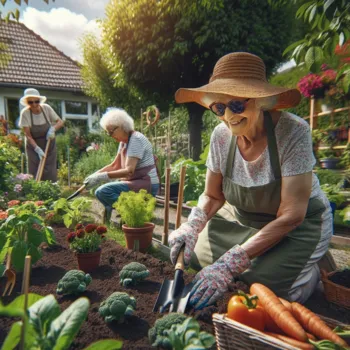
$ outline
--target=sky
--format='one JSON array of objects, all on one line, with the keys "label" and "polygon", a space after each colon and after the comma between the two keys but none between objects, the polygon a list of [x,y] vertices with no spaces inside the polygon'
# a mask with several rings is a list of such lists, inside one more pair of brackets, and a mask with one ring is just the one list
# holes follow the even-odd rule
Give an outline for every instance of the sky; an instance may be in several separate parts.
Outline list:
[{"label": "sky", "polygon": [[96,20],[104,17],[105,8],[110,0],[60,0],[50,1],[48,5],[42,0],[29,0],[27,5],[23,4],[19,7],[14,2],[14,0],[8,0],[2,13],[6,13],[17,8],[21,11],[20,21],[24,23],[29,28],[70,57],[82,63],[81,51],[79,47],[79,40],[84,33],[91,32],[99,36],[100,30]]}]

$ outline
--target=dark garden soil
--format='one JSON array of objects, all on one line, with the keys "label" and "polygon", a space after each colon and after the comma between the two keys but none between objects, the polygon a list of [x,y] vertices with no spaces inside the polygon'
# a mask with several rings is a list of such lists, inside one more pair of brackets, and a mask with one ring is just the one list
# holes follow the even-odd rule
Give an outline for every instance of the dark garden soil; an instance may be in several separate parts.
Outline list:
[{"label": "dark garden soil", "polygon": [[[152,349],[151,345],[148,340],[148,331],[161,315],[152,312],[163,278],[172,279],[174,275],[172,264],[161,261],[148,254],[137,253],[126,249],[109,240],[103,244],[100,267],[91,273],[93,280],[86,292],[81,295],[90,299],[91,304],[88,316],[70,349],[83,349],[88,345],[100,339],[109,338],[115,338],[123,341],[123,349]],[[42,295],[55,294],[57,282],[69,270],[78,268],[77,262],[65,239],[68,230],[64,228],[56,228],[57,246],[44,250],[42,259],[35,264],[32,270],[30,292]],[[137,307],[134,315],[128,318],[124,324],[111,323],[107,325],[98,314],[99,304],[115,291],[125,291],[137,299]],[[119,285],[118,274],[122,267],[133,261],[138,261],[146,265],[150,272],[148,279],[134,287],[126,289]],[[315,312],[346,323],[350,323],[350,312],[332,305],[326,302],[321,292],[316,292],[305,305]],[[213,312],[225,312],[227,302],[233,291],[225,294],[224,298],[218,302],[218,306],[211,306],[199,312],[188,312],[198,319],[203,330],[214,334],[211,318]],[[0,345],[3,342],[9,330],[13,320],[3,317],[0,321]],[[3,298],[3,302],[7,304],[20,294],[22,275],[17,273],[17,280],[15,288],[11,296]],[[68,296],[57,296],[57,299],[63,311],[78,297]],[[194,275],[185,275],[185,280],[188,284]],[[0,283],[2,289],[5,284],[5,279],[1,278]]]},{"label": "dark garden soil", "polygon": [[[80,295],[89,298],[91,304],[88,317],[70,349],[82,349],[95,341],[105,338],[116,338],[123,341],[123,349],[152,349],[151,345],[148,340],[148,330],[161,315],[152,312],[163,278],[173,279],[173,266],[169,263],[163,262],[148,254],[137,253],[126,249],[109,240],[103,244],[100,267],[91,273],[93,280],[86,292]],[[43,252],[43,258],[33,266],[31,277],[30,292],[42,295],[55,294],[57,283],[68,270],[79,268],[76,259],[65,240],[66,235],[69,231],[64,228],[56,228],[55,231],[58,245]],[[133,316],[129,317],[125,323],[120,325],[116,323],[106,324],[98,313],[99,304],[115,291],[127,292],[137,299],[137,307]],[[118,274],[122,267],[133,261],[137,261],[146,265],[150,271],[149,278],[135,287],[126,289],[119,285]],[[222,307],[207,308],[206,312],[200,313],[209,323],[200,321],[203,330],[214,333],[211,323],[211,312],[216,311],[224,311],[224,306],[229,296],[218,304]],[[0,344],[2,344],[9,330],[13,320],[6,318],[0,318]],[[22,275],[17,273],[17,282],[11,297],[3,297],[3,302],[7,304],[20,294]],[[78,297],[72,296],[56,296],[62,310],[66,308]],[[193,276],[185,276],[186,283],[190,282]],[[6,282],[3,277],[0,281],[2,289]]]},{"label": "dark garden soil", "polygon": [[350,269],[348,269],[334,273],[331,277],[330,275],[329,280],[335,283],[345,287],[348,288],[350,288]]}]

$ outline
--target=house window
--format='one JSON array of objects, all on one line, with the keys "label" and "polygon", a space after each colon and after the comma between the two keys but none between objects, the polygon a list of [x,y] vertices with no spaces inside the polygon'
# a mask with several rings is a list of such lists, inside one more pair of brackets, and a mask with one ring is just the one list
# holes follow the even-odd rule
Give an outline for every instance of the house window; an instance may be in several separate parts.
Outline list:
[{"label": "house window", "polygon": [[63,116],[62,115],[61,104],[61,100],[51,99],[49,100],[47,100],[46,103],[51,106],[59,117]]},{"label": "house window", "polygon": [[65,106],[66,112],[67,114],[86,115],[88,114],[88,106],[87,102],[69,101],[65,101]]},{"label": "house window", "polygon": [[9,122],[10,129],[20,128],[19,127],[18,125],[19,121],[20,112],[19,105],[19,99],[7,98],[6,110],[7,118]]},{"label": "house window", "polygon": [[91,107],[92,113],[92,125],[93,129],[97,129],[99,128],[100,112],[98,104],[92,103],[92,109]]}]

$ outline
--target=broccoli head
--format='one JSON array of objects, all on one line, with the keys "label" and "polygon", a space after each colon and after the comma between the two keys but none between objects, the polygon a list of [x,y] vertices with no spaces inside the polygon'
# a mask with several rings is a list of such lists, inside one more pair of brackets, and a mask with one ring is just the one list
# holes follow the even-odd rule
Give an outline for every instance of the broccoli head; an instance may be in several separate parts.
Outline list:
[{"label": "broccoli head", "polygon": [[120,292],[114,292],[104,301],[100,304],[99,311],[100,315],[104,318],[105,322],[110,322],[114,320],[118,321],[118,323],[124,322],[124,316],[132,315],[136,307],[136,299],[130,296],[126,293]]},{"label": "broccoli head", "polygon": [[120,279],[120,283],[125,287],[129,286],[130,285],[135,285],[149,276],[150,272],[147,270],[146,266],[140,263],[136,262],[133,262],[128,264],[123,267],[119,274]]},{"label": "broccoli head", "polygon": [[181,313],[169,313],[156,321],[153,328],[149,329],[148,334],[149,339],[153,347],[162,347],[168,349],[172,348],[168,338],[167,331],[171,329],[172,325],[181,324],[188,317]]},{"label": "broccoli head", "polygon": [[89,284],[91,283],[92,279],[90,275],[86,274],[82,271],[78,270],[69,270],[58,283],[56,291],[57,295],[70,294],[76,294],[84,292]]}]

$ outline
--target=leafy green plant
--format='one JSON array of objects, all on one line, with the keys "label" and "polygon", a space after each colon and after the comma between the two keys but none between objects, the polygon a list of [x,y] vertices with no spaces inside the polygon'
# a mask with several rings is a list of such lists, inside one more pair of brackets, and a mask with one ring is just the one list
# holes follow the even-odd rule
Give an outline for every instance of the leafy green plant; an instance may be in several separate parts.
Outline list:
[{"label": "leafy green plant", "polygon": [[350,144],[348,144],[346,148],[343,152],[340,158],[340,162],[339,165],[345,169],[347,169],[348,172],[350,172]]},{"label": "leafy green plant", "polygon": [[84,292],[89,284],[91,283],[92,279],[90,275],[86,274],[82,271],[78,270],[70,270],[60,279],[57,285],[56,293],[59,295],[68,294],[78,294]]},{"label": "leafy green plant", "polygon": [[341,194],[338,192],[340,191],[339,187],[334,185],[324,184],[325,185],[321,185],[321,188],[325,193],[329,201],[336,204],[336,208],[337,207],[345,201],[345,197]]},{"label": "leafy green plant", "polygon": [[0,191],[8,191],[10,187],[11,183],[8,181],[12,178],[18,173],[18,169],[20,169],[20,164],[21,154],[20,150],[16,147],[5,141],[4,137],[0,137],[0,170],[1,168],[0,175]]},{"label": "leafy green plant", "polygon": [[179,324],[172,325],[170,329],[165,331],[166,336],[168,341],[170,345],[172,350],[180,350],[201,349],[211,349],[215,343],[215,337],[211,334],[200,330],[200,326],[197,320],[189,316],[183,323]]},{"label": "leafy green plant", "polygon": [[150,272],[145,265],[142,264],[137,262],[131,262],[123,267],[121,271],[119,273],[120,283],[125,287],[129,286],[130,285],[136,285],[143,280],[149,276]]},{"label": "leafy green plant", "polygon": [[[80,298],[75,301],[65,310],[61,313],[59,305],[53,295],[49,295],[45,297],[35,294],[28,294],[28,309],[24,312],[24,295],[19,296],[12,302],[5,307],[0,301],[0,315],[10,317],[19,317],[23,320],[14,323],[4,342],[2,349],[11,350],[16,349],[19,344],[23,325],[25,326],[24,339],[24,349],[53,350],[64,350],[69,349],[74,339],[87,316],[90,303],[87,298]],[[122,342],[109,339],[99,342],[100,348],[106,350],[121,349]],[[89,346],[87,349],[96,349],[96,343]]]},{"label": "leafy green plant", "polygon": [[105,322],[109,322],[116,321],[119,323],[123,323],[126,316],[132,315],[136,307],[136,299],[130,296],[126,293],[120,292],[114,292],[105,300],[100,304],[99,311],[100,315],[104,318]]},{"label": "leafy green plant", "polygon": [[127,226],[132,227],[143,227],[145,223],[150,221],[153,217],[156,203],[156,199],[150,194],[148,194],[146,190],[140,190],[137,194],[133,191],[126,192],[122,192],[118,200],[113,206],[119,213],[123,222],[125,222]]},{"label": "leafy green plant", "polygon": [[89,217],[86,213],[91,207],[92,203],[88,198],[80,197],[73,200],[74,201],[69,201],[65,198],[61,198],[54,203],[53,208],[55,213],[62,216],[64,224],[67,228],[73,228],[79,223],[83,222],[84,218],[86,219]]},{"label": "leafy green plant", "polygon": [[45,226],[43,220],[33,214],[21,213],[17,215],[13,214],[15,208],[8,209],[9,216],[5,222],[0,227],[0,262],[4,261],[7,252],[11,249],[12,259],[12,263],[16,271],[22,271],[24,267],[25,255],[31,255],[31,260],[33,264],[42,257],[40,246],[43,242],[51,245],[55,243],[55,237],[52,228]]},{"label": "leafy green plant", "polygon": [[344,180],[344,176],[331,170],[325,169],[320,169],[319,171],[318,169],[316,174],[319,180],[321,186],[322,185],[326,184],[333,185],[340,187]]},{"label": "leafy green plant", "polygon": [[21,196],[27,200],[40,200],[45,201],[48,205],[60,198],[60,189],[59,185],[50,181],[42,181],[38,182],[32,179],[22,182],[22,187]]}]

